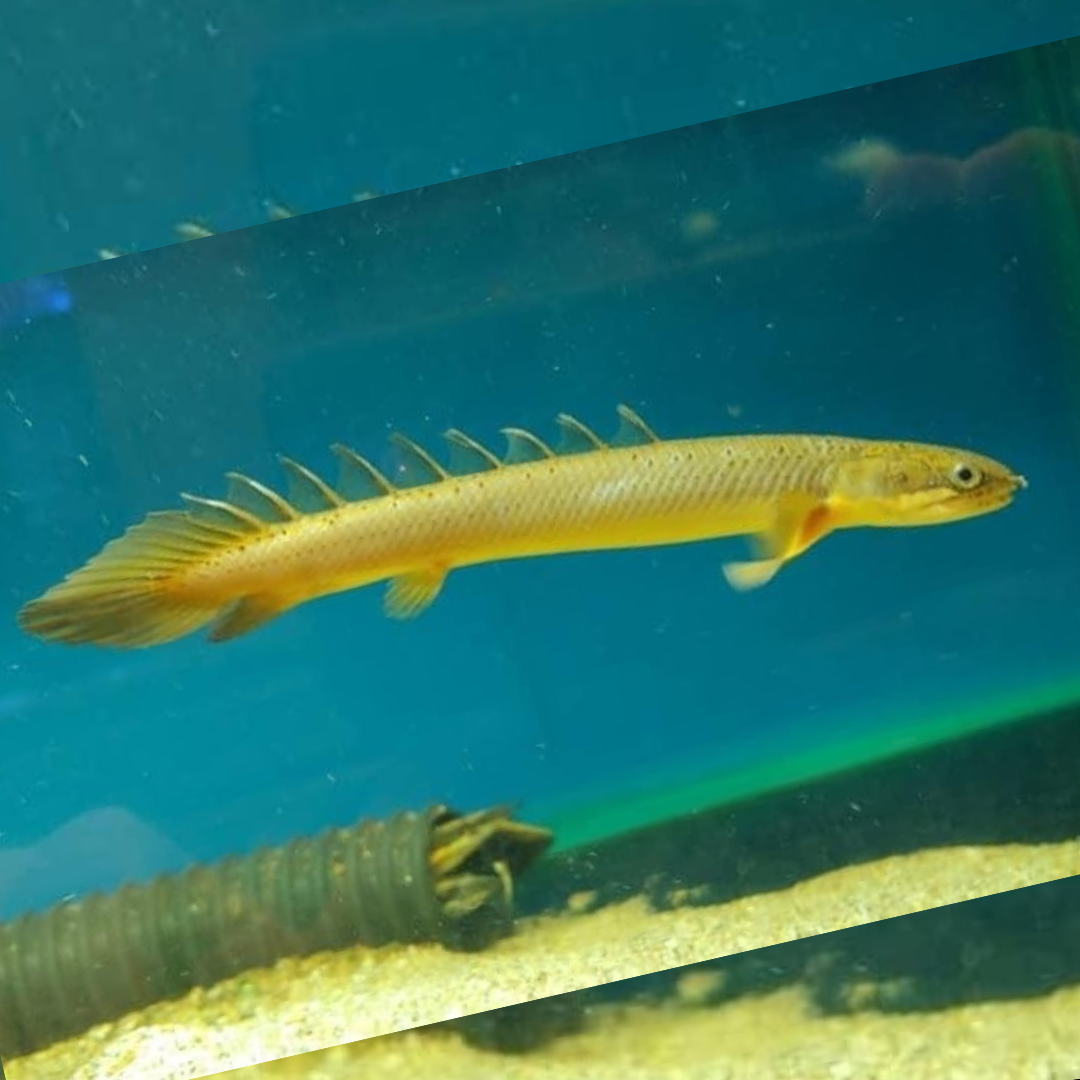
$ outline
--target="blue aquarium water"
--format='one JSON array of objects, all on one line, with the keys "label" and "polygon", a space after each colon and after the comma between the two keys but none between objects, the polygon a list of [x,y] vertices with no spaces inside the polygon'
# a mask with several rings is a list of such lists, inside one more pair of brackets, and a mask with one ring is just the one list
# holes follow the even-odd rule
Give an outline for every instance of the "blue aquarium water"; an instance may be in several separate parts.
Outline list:
[{"label": "blue aquarium water", "polygon": [[6,0],[0,71],[0,118],[5,136],[4,168],[0,172],[0,282],[86,263],[101,248],[147,248],[171,242],[174,223],[203,215],[224,229],[263,221],[268,198],[310,209],[341,205],[359,190],[397,191],[738,113],[1079,34],[1080,10],[1072,0],[739,0],[317,0],[299,5],[275,0],[205,0],[141,3],[124,0],[67,0],[59,7],[32,0]]},{"label": "blue aquarium water", "polygon": [[[1068,43],[970,63],[74,269],[45,290],[25,282],[4,293],[0,348],[0,492],[3,534],[0,717],[0,915],[353,820],[441,800],[467,808],[520,799],[533,819],[567,822],[566,840],[600,833],[574,820],[575,807],[622,805],[604,829],[707,799],[701,776],[744,777],[817,752],[823,771],[858,745],[870,755],[1006,717],[1020,701],[1068,693],[1080,653],[1080,464],[1077,223],[1080,94],[1055,75],[1077,57]],[[339,440],[392,469],[388,435],[397,428],[433,448],[452,425],[494,445],[507,424],[553,438],[555,414],[566,410],[608,435],[620,401],[635,407],[663,437],[797,431],[941,442],[988,453],[1028,476],[1030,485],[1006,511],[944,528],[851,531],[828,538],[756,593],[730,591],[720,565],[744,554],[742,541],[527,560],[458,571],[424,617],[403,624],[383,618],[380,587],[342,594],[300,607],[245,638],[213,646],[201,635],[137,653],[39,643],[18,630],[15,611],[148,512],[177,506],[181,491],[218,496],[231,469],[277,484],[279,452],[327,474]]]}]

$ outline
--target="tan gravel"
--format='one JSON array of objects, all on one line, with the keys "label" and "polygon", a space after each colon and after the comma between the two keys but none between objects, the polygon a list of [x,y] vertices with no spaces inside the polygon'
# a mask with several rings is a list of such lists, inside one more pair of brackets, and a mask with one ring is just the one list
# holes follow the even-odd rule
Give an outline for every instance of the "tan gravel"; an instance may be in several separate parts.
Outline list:
[{"label": "tan gravel", "polygon": [[451,1032],[406,1032],[220,1074],[222,1080],[461,1080],[988,1080],[1075,1080],[1080,1074],[1080,989],[1070,989],[1042,999],[964,1007],[926,1015],[892,1016],[872,1013],[825,1020],[814,1015],[798,990],[789,990],[712,1009],[632,1008],[618,1011],[580,1035],[566,1037],[528,1055],[503,1055],[470,1048]]}]

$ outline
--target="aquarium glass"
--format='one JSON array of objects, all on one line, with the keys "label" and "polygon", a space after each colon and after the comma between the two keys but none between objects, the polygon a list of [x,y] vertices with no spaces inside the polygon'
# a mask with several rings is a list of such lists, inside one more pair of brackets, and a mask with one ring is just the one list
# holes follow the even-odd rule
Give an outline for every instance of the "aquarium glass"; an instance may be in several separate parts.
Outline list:
[{"label": "aquarium glass", "polygon": [[[0,288],[0,457],[1,599],[0,917],[8,919],[70,899],[357,822],[444,803],[465,813],[510,802],[566,851],[726,802],[854,768],[1071,703],[1077,695],[1080,511],[1078,192],[1080,121],[1077,42],[1063,41],[505,168],[505,142],[462,159],[462,172],[491,171],[14,282]],[[301,604],[228,641],[209,642],[205,630],[135,651],[93,641],[76,647],[19,629],[17,612],[151,512],[179,509],[182,493],[221,500],[231,470],[283,491],[281,454],[335,483],[333,443],[345,444],[406,489],[416,460],[390,438],[401,431],[446,463],[448,428],[503,454],[501,428],[522,428],[554,446],[563,412],[609,441],[625,404],[663,439],[796,433],[940,444],[992,457],[1026,482],[1009,507],[939,527],[838,529],[753,590],[731,589],[722,567],[755,557],[743,538],[650,547],[639,542],[656,525],[631,521],[616,550],[507,559],[451,570],[433,604],[409,620],[386,618],[381,583]],[[423,162],[399,163],[391,188],[440,178],[432,143]],[[536,486],[500,501],[470,542],[480,543]],[[453,517],[455,479],[413,493]],[[775,513],[799,513],[803,537],[821,524],[820,507],[783,500]],[[591,127],[583,116],[576,143],[601,142],[639,129]],[[829,514],[880,494],[830,487]],[[532,465],[542,485],[572,459],[540,453]],[[912,457],[895,444],[880,451],[907,485]],[[542,157],[574,143],[540,136],[517,157]],[[297,193],[314,203],[336,200],[328,182]],[[222,176],[197,188],[226,207]],[[673,107],[642,124],[660,128],[681,114]],[[779,847],[756,856],[781,868],[788,854]],[[178,214],[180,198],[142,209]],[[326,174],[351,184],[337,159]],[[541,499],[531,536],[546,527]],[[949,469],[949,484],[979,483]]]},{"label": "aquarium glass", "polygon": [[222,229],[256,224],[280,208],[311,210],[344,204],[360,193],[398,191],[573,151],[1080,33],[1080,12],[1067,0],[880,0],[870,7],[856,0],[743,0],[721,4],[696,0],[373,0],[142,2],[138,0],[66,0],[60,8],[33,0],[6,2],[0,66],[0,128],[5,134],[4,168],[0,174],[0,281],[85,264],[99,252],[152,248],[175,240],[175,226],[194,221]]}]

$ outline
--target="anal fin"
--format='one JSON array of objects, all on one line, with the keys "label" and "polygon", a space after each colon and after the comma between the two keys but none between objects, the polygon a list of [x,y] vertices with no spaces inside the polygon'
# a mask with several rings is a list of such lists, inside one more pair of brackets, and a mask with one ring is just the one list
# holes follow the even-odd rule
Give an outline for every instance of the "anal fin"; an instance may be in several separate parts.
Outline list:
[{"label": "anal fin", "polygon": [[430,567],[409,572],[393,578],[388,585],[384,599],[384,611],[390,617],[402,620],[416,617],[429,607],[436,599],[441,591],[448,572],[443,567]]},{"label": "anal fin", "polygon": [[209,635],[209,640],[218,643],[237,638],[250,632],[272,620],[293,605],[283,602],[272,594],[252,594],[241,598],[224,608],[213,623]]}]

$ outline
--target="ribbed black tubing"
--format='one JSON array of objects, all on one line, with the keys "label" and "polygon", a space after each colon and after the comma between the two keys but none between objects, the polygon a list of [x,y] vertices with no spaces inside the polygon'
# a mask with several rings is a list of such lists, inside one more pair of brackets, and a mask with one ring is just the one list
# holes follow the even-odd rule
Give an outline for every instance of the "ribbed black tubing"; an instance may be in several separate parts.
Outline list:
[{"label": "ribbed black tubing", "polygon": [[[434,829],[462,816],[441,805],[425,813],[405,812],[381,821],[369,821],[207,866],[198,866],[145,883],[128,885],[111,894],[97,894],[0,924],[0,1054],[11,1059],[158,1001],[179,997],[196,986],[208,986],[246,970],[268,966],[280,959],[361,944],[377,946],[393,942],[438,942],[455,949],[481,948],[510,930],[512,915],[509,897],[501,886],[467,916],[451,917],[436,894],[436,877],[430,865]],[[508,857],[505,841],[479,848],[462,868],[482,882],[490,875],[525,866],[547,843],[543,840]]]}]

